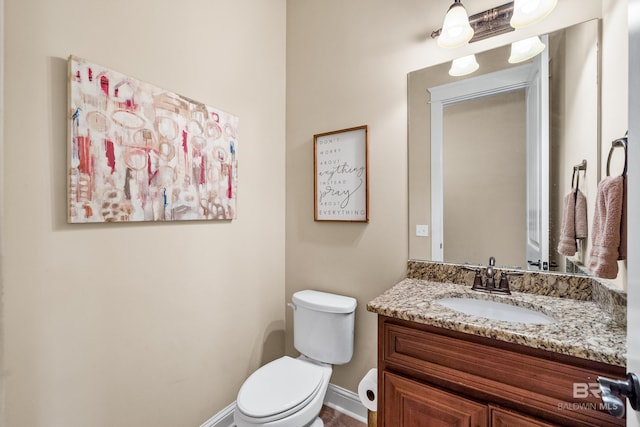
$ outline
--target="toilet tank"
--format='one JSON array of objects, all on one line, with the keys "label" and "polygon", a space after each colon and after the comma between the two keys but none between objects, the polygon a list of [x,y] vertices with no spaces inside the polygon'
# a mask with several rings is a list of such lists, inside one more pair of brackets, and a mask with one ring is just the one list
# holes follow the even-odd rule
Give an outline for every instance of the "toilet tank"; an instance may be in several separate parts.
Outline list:
[{"label": "toilet tank", "polygon": [[318,361],[331,364],[344,364],[350,361],[353,355],[354,339],[354,321],[357,302],[354,298],[345,296],[311,290],[305,290],[294,293],[292,297],[294,333],[294,347],[305,356]]}]

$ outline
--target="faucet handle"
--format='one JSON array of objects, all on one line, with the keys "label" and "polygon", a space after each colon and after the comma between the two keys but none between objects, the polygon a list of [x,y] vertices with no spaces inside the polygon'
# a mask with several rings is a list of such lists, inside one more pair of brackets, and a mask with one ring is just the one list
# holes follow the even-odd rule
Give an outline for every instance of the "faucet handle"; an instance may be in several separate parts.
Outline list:
[{"label": "faucet handle", "polygon": [[495,266],[495,257],[491,256],[490,255],[489,262],[489,266]]},{"label": "faucet handle", "polygon": [[499,284],[496,288],[496,292],[497,292],[509,295],[511,294],[510,289],[510,287],[508,279],[509,276],[521,276],[524,274],[521,272],[512,272],[502,271],[500,280]]},{"label": "faucet handle", "polygon": [[511,294],[509,286],[508,275],[510,275],[506,272],[501,272],[501,277],[499,283],[500,284],[496,287],[495,292],[509,295]]},{"label": "faucet handle", "polygon": [[474,290],[484,290],[485,288],[482,282],[481,270],[480,268],[476,268],[468,267],[464,266],[463,269],[468,271],[472,271],[476,273],[475,274],[473,284],[471,289]]}]

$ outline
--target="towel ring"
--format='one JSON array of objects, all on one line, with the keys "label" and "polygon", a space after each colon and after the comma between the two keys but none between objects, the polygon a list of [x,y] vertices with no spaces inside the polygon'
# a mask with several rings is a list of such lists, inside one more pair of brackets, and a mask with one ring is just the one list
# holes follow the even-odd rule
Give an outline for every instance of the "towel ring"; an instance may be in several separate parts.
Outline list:
[{"label": "towel ring", "polygon": [[612,144],[608,154],[606,170],[606,175],[610,177],[610,164],[613,152],[615,148],[622,147],[624,150],[624,166],[622,176],[626,176],[627,172],[627,154],[628,134],[628,130],[624,137],[612,141]]}]

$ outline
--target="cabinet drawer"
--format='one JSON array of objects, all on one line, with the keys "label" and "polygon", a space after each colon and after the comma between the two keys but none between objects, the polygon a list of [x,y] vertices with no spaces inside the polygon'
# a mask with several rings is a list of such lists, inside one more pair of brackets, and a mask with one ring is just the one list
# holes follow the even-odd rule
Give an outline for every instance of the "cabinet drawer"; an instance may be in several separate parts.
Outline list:
[{"label": "cabinet drawer", "polygon": [[[379,363],[382,369],[392,370],[470,397],[478,400],[505,406],[535,417],[566,425],[606,426],[625,425],[624,420],[618,420],[607,413],[599,397],[596,379],[599,375],[624,378],[625,372],[623,368],[543,351],[519,345],[380,316],[380,345]],[[580,393],[575,393],[574,388],[580,389]]]}]

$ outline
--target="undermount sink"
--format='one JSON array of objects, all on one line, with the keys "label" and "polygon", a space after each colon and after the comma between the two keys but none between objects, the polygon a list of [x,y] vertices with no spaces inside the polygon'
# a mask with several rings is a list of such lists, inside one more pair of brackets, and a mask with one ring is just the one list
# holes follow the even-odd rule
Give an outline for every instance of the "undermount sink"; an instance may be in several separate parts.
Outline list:
[{"label": "undermount sink", "polygon": [[532,324],[545,324],[554,323],[555,319],[541,312],[531,309],[490,300],[478,299],[463,297],[452,297],[437,299],[437,303],[446,307],[460,312],[466,314],[496,320]]}]

